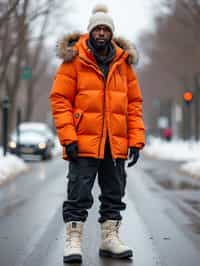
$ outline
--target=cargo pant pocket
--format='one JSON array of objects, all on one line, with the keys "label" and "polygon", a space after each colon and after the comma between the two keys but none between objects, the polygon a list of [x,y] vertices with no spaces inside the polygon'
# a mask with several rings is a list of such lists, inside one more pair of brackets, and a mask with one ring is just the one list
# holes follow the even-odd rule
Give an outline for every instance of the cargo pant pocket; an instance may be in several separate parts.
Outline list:
[{"label": "cargo pant pocket", "polygon": [[119,180],[119,181],[121,185],[121,196],[123,197],[125,194],[126,185],[127,181],[127,174],[125,170],[125,160],[123,159],[117,159],[116,162],[117,169],[117,173]]}]

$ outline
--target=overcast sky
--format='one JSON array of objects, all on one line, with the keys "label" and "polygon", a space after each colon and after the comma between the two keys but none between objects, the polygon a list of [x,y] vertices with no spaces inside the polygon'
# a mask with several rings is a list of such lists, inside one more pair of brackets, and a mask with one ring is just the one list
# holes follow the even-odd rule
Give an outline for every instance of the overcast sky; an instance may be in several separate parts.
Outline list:
[{"label": "overcast sky", "polygon": [[[89,19],[92,13],[92,10],[96,4],[106,4],[112,17],[114,21],[116,32],[115,30],[115,35],[124,37],[137,44],[138,37],[145,30],[153,30],[154,28],[153,19],[156,13],[161,12],[161,7],[163,0],[99,0],[69,0],[63,3],[63,15],[58,18],[53,20],[52,24],[54,31],[49,37],[47,42],[52,46],[55,47],[55,42],[59,39],[64,35],[69,32],[77,31],[86,32]],[[67,5],[64,3],[69,3],[71,5],[70,9],[67,9]]]},{"label": "overcast sky", "polygon": [[143,30],[152,30],[154,26],[153,23],[153,18],[156,12],[160,12],[160,7],[163,0],[101,0],[69,0],[65,2],[69,2],[71,6],[70,10],[67,10],[67,5],[63,3],[63,17],[57,21],[54,19],[51,25],[55,28],[55,32],[50,36],[48,42],[53,42],[64,34],[70,31],[77,30],[83,32],[87,31],[87,25],[93,9],[96,4],[100,3],[106,4],[112,17],[114,21],[116,30],[115,35],[122,35],[130,40],[135,41]]},{"label": "overcast sky", "polygon": [[93,8],[97,3],[102,3],[106,4],[112,17],[113,17],[116,28],[116,34],[124,35],[129,38],[134,38],[135,39],[142,30],[147,28],[151,29],[153,26],[152,22],[152,18],[154,14],[154,11],[159,9],[159,3],[162,1],[156,0],[109,0],[105,1],[93,0],[73,0],[75,8],[73,12],[70,17],[71,22],[79,29],[83,31],[87,30],[87,24]]}]

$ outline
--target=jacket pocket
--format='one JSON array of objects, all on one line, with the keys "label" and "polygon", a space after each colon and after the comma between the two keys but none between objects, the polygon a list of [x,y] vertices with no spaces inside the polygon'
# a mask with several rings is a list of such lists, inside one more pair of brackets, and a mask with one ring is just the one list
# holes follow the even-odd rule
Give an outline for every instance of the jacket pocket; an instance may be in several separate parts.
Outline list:
[{"label": "jacket pocket", "polygon": [[79,125],[83,115],[83,111],[80,109],[75,109],[74,114],[74,124],[76,129],[77,129]]}]

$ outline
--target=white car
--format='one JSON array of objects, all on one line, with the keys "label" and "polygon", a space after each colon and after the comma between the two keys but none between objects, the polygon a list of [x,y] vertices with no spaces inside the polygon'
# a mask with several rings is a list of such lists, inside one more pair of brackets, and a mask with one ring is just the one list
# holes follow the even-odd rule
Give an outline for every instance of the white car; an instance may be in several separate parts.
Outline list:
[{"label": "white car", "polygon": [[17,129],[11,134],[10,139],[8,144],[8,148],[9,152],[20,155],[40,155],[43,160],[45,160],[51,158],[51,153],[54,146],[55,137],[50,128],[45,123],[33,122],[23,122],[25,123],[21,123],[18,130]]}]

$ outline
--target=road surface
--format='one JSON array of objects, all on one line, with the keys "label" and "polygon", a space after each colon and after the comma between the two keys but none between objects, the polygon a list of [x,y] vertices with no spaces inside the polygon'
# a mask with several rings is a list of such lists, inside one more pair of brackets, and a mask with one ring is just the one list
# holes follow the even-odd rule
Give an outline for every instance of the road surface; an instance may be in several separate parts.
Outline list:
[{"label": "road surface", "polygon": [[[98,221],[98,198],[99,190],[96,183],[93,192],[96,201],[89,213],[89,217],[84,227],[83,252],[84,256],[82,265],[87,266],[174,266],[200,266],[200,180],[195,180],[177,171],[179,163],[155,160],[143,157],[134,168],[128,169],[127,192],[125,199],[128,208],[123,212],[124,218],[120,236],[133,248],[134,255],[133,260],[127,260],[123,261],[99,258],[98,249],[100,238],[100,231]],[[66,185],[67,164],[58,157],[50,161],[30,163],[32,170],[27,174],[18,177],[0,188],[0,266],[33,266],[37,265],[52,266],[63,265],[64,225],[62,219],[62,202],[65,197]]]}]

